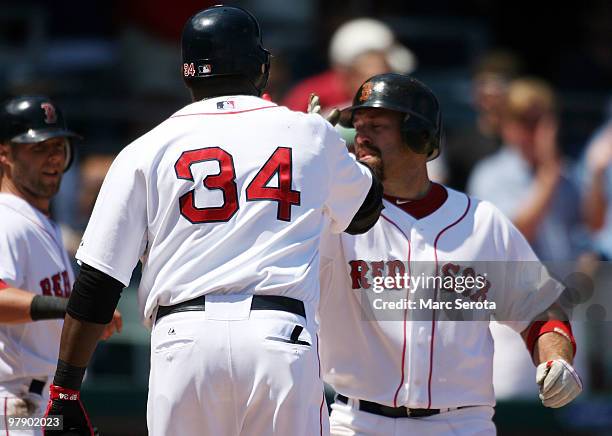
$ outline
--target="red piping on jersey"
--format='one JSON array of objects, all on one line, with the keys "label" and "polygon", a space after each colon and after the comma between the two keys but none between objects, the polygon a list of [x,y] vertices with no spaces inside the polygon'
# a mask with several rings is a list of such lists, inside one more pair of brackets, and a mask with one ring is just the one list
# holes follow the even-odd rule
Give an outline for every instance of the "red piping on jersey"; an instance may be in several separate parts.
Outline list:
[{"label": "red piping on jersey", "polygon": [[[405,366],[407,343],[407,332],[406,334],[408,308],[404,308],[403,331],[403,347],[402,351],[401,372],[401,379],[397,389],[396,390],[393,401],[394,407],[397,407],[397,398],[400,390],[404,383],[405,375]],[[410,240],[408,236],[404,233],[398,225],[384,215],[381,214],[381,217],[387,221],[395,227],[398,231],[404,235],[408,242],[408,253],[407,257],[408,261],[408,276],[410,276],[410,271],[411,249]],[[409,288],[407,291],[407,300],[409,297]]]},{"label": "red piping on jersey", "polygon": [[9,288],[9,285],[1,279],[0,280],[0,290],[6,289]]},{"label": "red piping on jersey", "polygon": [[194,113],[175,115],[174,115],[169,118],[175,118],[188,116],[203,115],[224,115],[237,114],[260,110],[262,109],[275,108],[280,106],[274,105],[270,106],[267,106],[249,109],[244,110],[240,111],[218,112],[208,113]]},{"label": "red piping on jersey", "polygon": [[[471,205],[471,199],[466,194],[467,201],[467,205],[465,210],[461,216],[454,222],[450,224],[439,232],[434,241],[434,251],[435,261],[436,277],[438,274],[438,267],[437,244],[440,238],[444,232],[456,225],[466,216],[468,212]],[[432,322],[432,331],[430,345],[430,360],[428,382],[428,403],[427,408],[429,409],[431,406],[431,382],[433,370],[433,350],[435,330],[435,316],[437,310],[433,309]],[[438,299],[437,298],[437,287],[434,292],[434,300]]]}]

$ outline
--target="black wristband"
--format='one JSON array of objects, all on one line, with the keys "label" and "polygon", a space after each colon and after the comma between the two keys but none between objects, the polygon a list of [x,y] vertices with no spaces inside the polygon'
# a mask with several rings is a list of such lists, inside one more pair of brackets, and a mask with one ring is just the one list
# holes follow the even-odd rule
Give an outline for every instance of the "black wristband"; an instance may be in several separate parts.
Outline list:
[{"label": "black wristband", "polygon": [[50,296],[36,295],[31,302],[30,311],[30,316],[33,321],[52,319],[64,319],[68,302],[68,298]]},{"label": "black wristband", "polygon": [[87,367],[78,367],[70,364],[58,358],[57,366],[53,382],[54,385],[75,390],[80,390],[83,378]]}]

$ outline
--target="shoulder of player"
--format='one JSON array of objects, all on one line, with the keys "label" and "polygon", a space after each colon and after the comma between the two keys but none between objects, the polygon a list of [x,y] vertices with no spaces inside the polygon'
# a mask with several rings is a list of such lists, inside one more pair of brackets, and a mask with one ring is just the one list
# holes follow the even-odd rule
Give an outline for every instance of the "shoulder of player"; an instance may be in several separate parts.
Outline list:
[{"label": "shoulder of player", "polygon": [[296,120],[310,126],[318,131],[323,132],[327,130],[330,131],[337,132],[331,124],[322,116],[318,114],[301,112],[302,111],[295,111],[285,107],[282,107],[285,109],[292,115],[296,118]]},{"label": "shoulder of player", "polygon": [[0,234],[3,239],[14,241],[21,238],[24,238],[37,227],[27,215],[22,213],[11,204],[5,202],[4,203],[0,197],[0,216],[2,216],[2,225],[0,228]]},{"label": "shoulder of player", "polygon": [[457,203],[457,207],[469,201],[470,205],[467,214],[472,215],[477,223],[482,222],[505,224],[510,222],[506,216],[492,203],[469,194],[444,186],[447,190],[448,196],[447,202],[453,202]]},{"label": "shoulder of player", "polygon": [[499,209],[492,203],[486,200],[481,200],[480,198],[466,194],[463,194],[470,198],[471,204],[471,210],[474,216],[480,219],[497,221],[500,220],[505,220],[507,219]]}]

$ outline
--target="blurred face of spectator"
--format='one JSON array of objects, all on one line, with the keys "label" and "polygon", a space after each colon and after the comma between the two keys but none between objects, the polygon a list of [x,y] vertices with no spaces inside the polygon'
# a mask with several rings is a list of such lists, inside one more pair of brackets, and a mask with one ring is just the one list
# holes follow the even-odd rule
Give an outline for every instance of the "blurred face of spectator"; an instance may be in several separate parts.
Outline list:
[{"label": "blurred face of spectator", "polygon": [[486,128],[497,131],[501,120],[502,113],[506,100],[508,85],[507,80],[502,76],[495,74],[489,74],[485,73],[476,77],[474,81],[474,96],[476,109],[487,124]]},{"label": "blurred face of spectator", "polygon": [[529,110],[522,113],[507,118],[502,125],[502,135],[506,143],[510,144],[516,147],[527,161],[534,163],[536,160],[536,140],[538,127],[544,118],[554,117],[554,113],[537,107],[534,107]]},{"label": "blurred face of spectator", "polygon": [[380,171],[384,178],[393,178],[397,173],[405,171],[406,163],[416,165],[425,164],[426,156],[414,153],[404,144],[400,130],[403,114],[395,111],[379,108],[357,109],[354,114],[353,123],[356,133],[354,146],[356,155],[358,159],[367,163]]},{"label": "blurred face of spectator", "polygon": [[113,155],[93,155],[86,159],[81,166],[81,186],[79,202],[79,209],[83,217],[89,217],[92,211],[103,181],[114,159]]},{"label": "blurred face of spectator", "polygon": [[49,201],[59,190],[64,168],[66,163],[66,150],[69,145],[67,138],[52,138],[38,143],[16,144],[0,144],[0,160],[5,175],[25,198],[29,201],[36,202],[40,200]]},{"label": "blurred face of spectator", "polygon": [[506,103],[503,112],[501,127],[501,133],[504,143],[516,148],[528,162],[536,163],[538,151],[538,140],[541,136],[542,129],[548,125],[551,120],[555,121],[555,98],[551,87],[543,81],[536,79],[518,79],[511,83],[508,92]]},{"label": "blurred face of spectator", "polygon": [[343,77],[343,83],[345,87],[346,95],[354,95],[362,84],[368,79],[375,75],[386,73],[391,71],[387,58],[385,53],[380,51],[370,51],[357,56],[351,65],[347,67],[340,67],[339,71]]}]

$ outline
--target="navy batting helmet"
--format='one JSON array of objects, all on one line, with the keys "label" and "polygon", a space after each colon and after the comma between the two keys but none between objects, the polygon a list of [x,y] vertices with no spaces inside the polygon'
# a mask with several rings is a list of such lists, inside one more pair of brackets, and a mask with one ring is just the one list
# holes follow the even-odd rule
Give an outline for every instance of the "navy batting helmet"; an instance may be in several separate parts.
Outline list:
[{"label": "navy batting helmet", "polygon": [[268,82],[270,54],[262,45],[260,26],[254,16],[244,9],[236,7],[217,5],[199,12],[188,20],[182,33],[183,78],[188,85],[199,79],[213,77],[234,77],[242,80],[246,79],[261,93]]},{"label": "navy batting helmet", "polygon": [[374,76],[367,80],[358,90],[351,106],[343,110],[340,124],[346,127],[353,127],[353,115],[355,110],[362,108],[384,108],[405,114],[401,127],[402,136],[407,145],[415,152],[428,155],[428,160],[436,159],[440,152],[441,130],[441,113],[438,101],[432,91],[421,82],[410,76],[392,73],[387,73]]},{"label": "navy batting helmet", "polygon": [[[63,115],[59,108],[47,97],[38,95],[39,96],[20,96],[4,102],[0,108],[0,142],[23,143],[32,143],[41,142],[51,138],[61,137],[68,138],[81,138],[77,134],[67,129]],[[66,151],[67,155],[64,172],[70,167],[74,155],[70,141]]]}]

